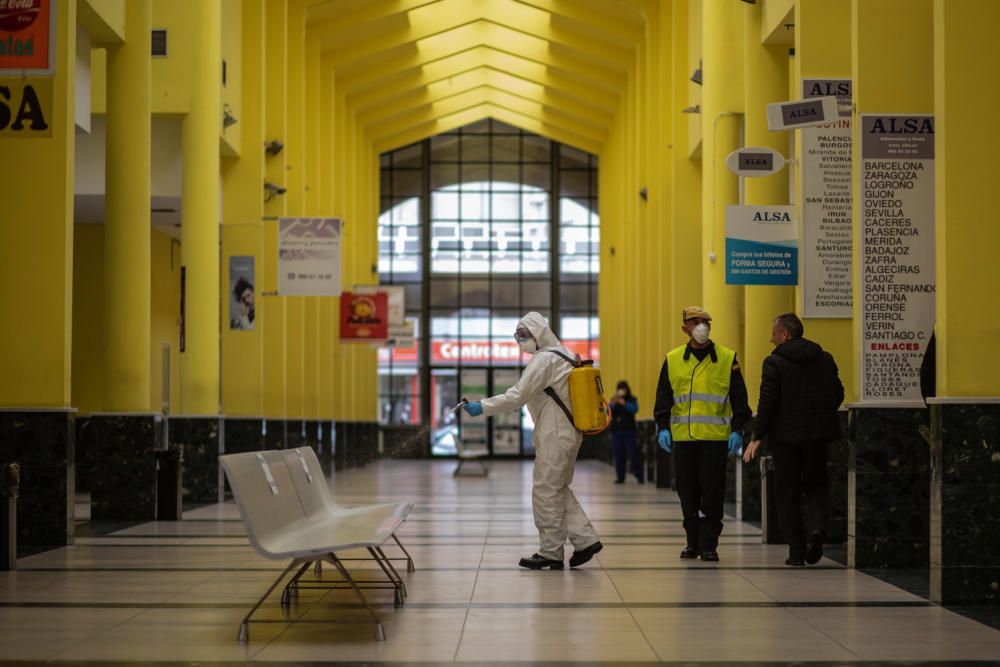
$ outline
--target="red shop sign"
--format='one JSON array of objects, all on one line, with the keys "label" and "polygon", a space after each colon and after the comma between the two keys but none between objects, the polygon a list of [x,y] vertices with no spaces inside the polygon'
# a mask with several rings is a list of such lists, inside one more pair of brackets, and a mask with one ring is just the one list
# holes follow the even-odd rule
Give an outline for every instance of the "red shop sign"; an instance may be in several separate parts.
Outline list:
[{"label": "red shop sign", "polygon": [[349,292],[343,292],[340,301],[340,339],[345,342],[358,341],[368,342],[388,339],[388,295],[384,292],[378,292],[370,294],[356,294]]}]

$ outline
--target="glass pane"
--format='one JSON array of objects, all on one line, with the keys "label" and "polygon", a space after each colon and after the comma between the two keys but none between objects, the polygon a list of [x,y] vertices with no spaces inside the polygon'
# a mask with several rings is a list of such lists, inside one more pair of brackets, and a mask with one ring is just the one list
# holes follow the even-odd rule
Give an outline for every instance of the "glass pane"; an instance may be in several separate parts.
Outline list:
[{"label": "glass pane", "polygon": [[492,167],[492,187],[494,191],[518,191],[521,189],[520,180],[520,165],[516,164],[494,164]]},{"label": "glass pane", "polygon": [[458,163],[445,163],[443,164],[431,164],[431,179],[430,186],[432,190],[436,190],[457,184],[458,182]]},{"label": "glass pane", "polygon": [[489,139],[487,136],[463,135],[461,139],[461,160],[464,162],[488,162],[489,158]]},{"label": "glass pane", "polygon": [[[464,452],[481,452],[488,449],[487,428],[487,420],[480,418],[470,418],[460,411],[459,416],[460,431],[459,446]],[[460,372],[460,390],[461,398],[476,401],[488,396],[487,369],[470,369],[462,368]]]},{"label": "glass pane", "polygon": [[431,280],[430,293],[430,303],[432,307],[443,306],[458,306],[459,283],[457,278],[446,279],[440,278],[434,278]]},{"label": "glass pane", "polygon": [[463,135],[472,134],[485,134],[490,132],[491,124],[491,119],[486,118],[467,125],[460,129]]},{"label": "glass pane", "polygon": [[570,170],[568,171],[562,171],[560,177],[560,195],[563,197],[572,198],[585,205],[584,200],[591,195],[588,184],[590,172],[586,170]]},{"label": "glass pane", "polygon": [[589,310],[590,306],[589,287],[588,283],[576,284],[562,284],[560,287],[560,306],[562,310],[577,312],[581,311],[585,312]]},{"label": "glass pane", "polygon": [[480,191],[489,189],[489,164],[462,164],[461,169],[462,191]]},{"label": "glass pane", "polygon": [[538,188],[546,191],[550,190],[551,182],[551,165],[547,164],[527,164],[523,165],[524,183],[526,188]]},{"label": "glass pane", "polygon": [[431,373],[431,400],[432,404],[431,415],[432,419],[431,444],[432,455],[454,455],[457,451],[458,425],[458,415],[451,409],[459,402],[458,372],[453,369],[433,369]]},{"label": "glass pane", "polygon": [[515,162],[519,159],[520,145],[520,137],[513,135],[494,135],[492,138],[492,153],[491,160],[494,162]]},{"label": "glass pane", "polygon": [[458,219],[459,213],[459,196],[457,192],[439,191],[432,192],[431,199],[431,214],[432,220],[439,220],[443,219],[450,220]]},{"label": "glass pane", "polygon": [[491,199],[491,217],[495,220],[518,220],[521,216],[520,203],[521,205],[521,197],[520,193],[514,192],[493,192]]},{"label": "glass pane", "polygon": [[523,137],[523,154],[522,159],[526,162],[551,162],[551,141],[542,137],[533,135],[527,135]]},{"label": "glass pane", "polygon": [[[491,420],[493,431],[493,453],[499,455],[519,455],[520,451],[521,411],[511,411],[494,416]],[[493,382],[492,390],[494,394],[499,394],[505,391],[515,384],[521,375],[517,369],[504,369],[497,369],[492,372]]]},{"label": "glass pane", "polygon": [[412,145],[398,150],[393,153],[392,164],[392,168],[401,168],[399,167],[421,169],[423,150],[423,143],[417,143]]},{"label": "glass pane", "polygon": [[392,195],[399,196],[415,197],[420,195],[422,191],[422,172],[418,170],[394,170],[392,180]]},{"label": "glass pane", "polygon": [[436,136],[431,138],[431,162],[448,161],[457,161],[459,157],[458,151],[459,141],[459,136],[456,134],[445,134]]},{"label": "glass pane", "polygon": [[577,169],[589,167],[589,154],[585,152],[564,144],[560,146],[560,165],[564,168]]},{"label": "glass pane", "polygon": [[549,309],[551,302],[551,291],[550,282],[547,278],[543,280],[523,280],[522,304],[525,309]]},{"label": "glass pane", "polygon": [[520,309],[520,282],[517,278],[512,279],[508,278],[494,278],[492,292],[492,304],[494,308],[507,308]]},{"label": "glass pane", "polygon": [[488,280],[478,279],[463,279],[461,282],[461,302],[462,306],[490,306],[490,284]]},{"label": "glass pane", "polygon": [[523,195],[522,205],[523,209],[523,216],[525,220],[549,220],[549,197],[548,193],[540,192],[531,192]]}]

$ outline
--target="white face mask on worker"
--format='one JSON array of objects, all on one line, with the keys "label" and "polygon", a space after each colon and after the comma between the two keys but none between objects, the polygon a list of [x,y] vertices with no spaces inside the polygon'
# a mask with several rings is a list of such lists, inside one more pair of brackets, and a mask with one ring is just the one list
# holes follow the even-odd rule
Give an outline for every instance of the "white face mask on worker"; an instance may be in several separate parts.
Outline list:
[{"label": "white face mask on worker", "polygon": [[704,323],[700,323],[692,330],[691,337],[699,344],[703,344],[708,341],[710,333],[710,329],[708,325]]},{"label": "white face mask on worker", "polygon": [[522,351],[528,354],[534,354],[537,350],[537,342],[533,339],[529,338],[527,339],[518,339],[518,345]]}]

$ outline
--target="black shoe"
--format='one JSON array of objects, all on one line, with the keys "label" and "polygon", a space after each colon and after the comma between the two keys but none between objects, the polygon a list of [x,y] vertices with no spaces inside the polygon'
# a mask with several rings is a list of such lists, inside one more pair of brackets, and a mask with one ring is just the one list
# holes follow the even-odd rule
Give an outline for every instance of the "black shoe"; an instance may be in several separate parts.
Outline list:
[{"label": "black shoe", "polygon": [[640,485],[645,483],[644,479],[637,479],[637,483],[640,484]]},{"label": "black shoe", "polygon": [[717,562],[720,560],[717,551],[712,550],[702,552],[701,557],[701,561],[712,562]]},{"label": "black shoe", "polygon": [[537,570],[549,569],[552,570],[560,570],[564,569],[564,565],[563,561],[550,559],[546,558],[536,553],[527,558],[521,558],[519,562],[519,566],[530,569]]},{"label": "black shoe", "polygon": [[796,559],[790,556],[785,562],[786,565],[794,567],[804,567],[806,562],[801,559]]},{"label": "black shoe", "polygon": [[574,551],[569,561],[570,567],[577,567],[584,564],[589,561],[598,553],[603,549],[603,545],[599,540],[593,544],[583,549]]},{"label": "black shoe", "polygon": [[692,547],[685,547],[680,554],[680,559],[697,559],[699,555],[698,550]]},{"label": "black shoe", "polygon": [[613,482],[616,484],[624,484],[625,480],[623,479],[618,479]]},{"label": "black shoe", "polygon": [[809,537],[805,552],[804,562],[811,565],[818,563],[823,556],[823,547],[824,535],[819,531],[814,531]]}]

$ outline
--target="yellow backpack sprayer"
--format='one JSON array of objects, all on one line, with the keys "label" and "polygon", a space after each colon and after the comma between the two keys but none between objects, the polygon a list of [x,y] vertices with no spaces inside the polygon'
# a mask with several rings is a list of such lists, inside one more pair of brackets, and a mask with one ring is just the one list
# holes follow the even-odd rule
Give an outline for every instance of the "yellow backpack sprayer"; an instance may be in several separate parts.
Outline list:
[{"label": "yellow backpack sprayer", "polygon": [[551,387],[544,388],[545,393],[556,402],[576,429],[587,435],[595,435],[604,431],[611,422],[610,408],[603,395],[604,391],[600,371],[593,366],[593,361],[573,358],[557,350],[548,350],[570,363],[574,367],[569,376],[569,389],[572,411],[567,407]]}]

